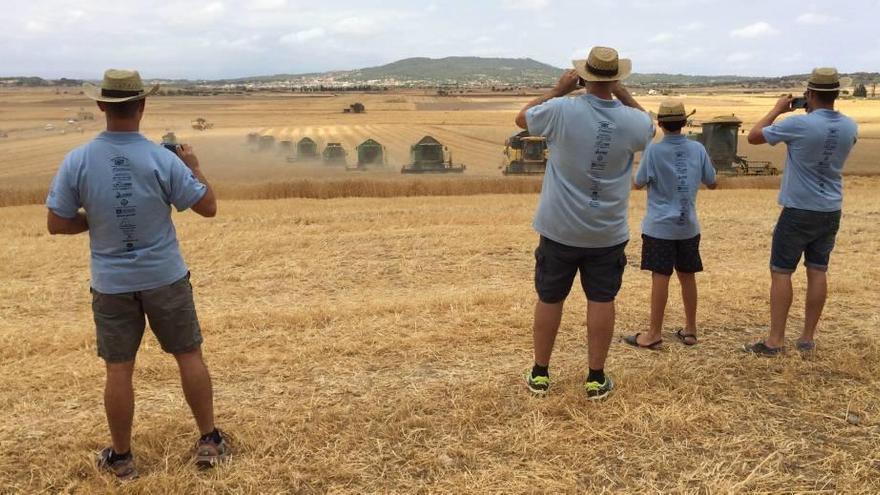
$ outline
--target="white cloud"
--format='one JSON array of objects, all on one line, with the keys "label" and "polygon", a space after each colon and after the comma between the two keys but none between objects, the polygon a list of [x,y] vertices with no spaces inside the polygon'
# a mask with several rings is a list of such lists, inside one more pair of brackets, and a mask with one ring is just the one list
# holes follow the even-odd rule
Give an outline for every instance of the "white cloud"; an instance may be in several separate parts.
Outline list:
[{"label": "white cloud", "polygon": [[683,26],[681,29],[685,31],[697,31],[701,30],[705,28],[705,24],[703,22],[699,21],[693,21]]},{"label": "white cloud", "polygon": [[326,33],[325,29],[319,27],[309,29],[287,34],[281,37],[279,41],[284,44],[301,44],[316,39],[324,37]]},{"label": "white cloud", "polygon": [[202,15],[214,16],[223,14],[225,11],[225,5],[221,2],[212,2],[202,7],[201,12]]},{"label": "white cloud", "polygon": [[32,33],[44,33],[49,31],[49,27],[47,23],[43,21],[37,20],[30,20],[25,23],[25,31]]},{"label": "white cloud", "polygon": [[493,38],[488,36],[482,36],[478,37],[471,42],[474,44],[484,44],[489,43],[493,41]]},{"label": "white cloud", "polygon": [[333,27],[333,30],[338,33],[351,35],[366,36],[378,33],[382,30],[380,24],[377,20],[367,17],[346,17],[336,22]]},{"label": "white cloud", "polygon": [[836,22],[841,19],[837,17],[818,13],[804,13],[796,18],[796,22],[800,24],[811,25],[823,25]]},{"label": "white cloud", "polygon": [[550,5],[550,0],[504,0],[503,4],[507,9],[522,10],[541,10],[546,8]]},{"label": "white cloud", "polygon": [[670,41],[679,37],[676,35],[671,33],[665,32],[660,32],[647,40],[652,43],[662,43]]},{"label": "white cloud", "polygon": [[250,0],[246,3],[246,7],[251,10],[259,11],[264,10],[275,10],[283,8],[287,6],[287,0]]},{"label": "white cloud", "polygon": [[737,38],[754,39],[778,34],[778,30],[765,21],[760,21],[731,31],[730,36]]},{"label": "white cloud", "polygon": [[754,58],[754,54],[747,52],[734,52],[726,57],[726,61],[730,63],[739,64],[750,61]]}]

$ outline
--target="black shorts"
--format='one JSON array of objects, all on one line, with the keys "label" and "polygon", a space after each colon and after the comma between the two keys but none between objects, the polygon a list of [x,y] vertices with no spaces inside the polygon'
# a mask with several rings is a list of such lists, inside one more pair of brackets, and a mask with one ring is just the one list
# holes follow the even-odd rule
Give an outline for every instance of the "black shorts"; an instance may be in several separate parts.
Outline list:
[{"label": "black shorts", "polygon": [[203,340],[194,304],[192,286],[188,275],[167,286],[136,292],[117,294],[103,294],[92,289],[92,305],[96,330],[98,355],[110,363],[134,361],[141,342],[147,319],[163,350],[168,353],[179,354],[191,351],[199,347]]},{"label": "black shorts", "polygon": [[771,271],[779,273],[791,273],[795,270],[803,254],[805,267],[826,272],[840,225],[841,211],[827,212],[820,212],[791,208],[783,208],[773,234],[771,257],[770,265]]},{"label": "black shorts", "polygon": [[580,272],[581,284],[588,300],[596,302],[613,302],[622,285],[622,277],[627,261],[625,250],[627,242],[607,248],[583,248],[564,245],[541,236],[538,247],[535,252],[536,263],[535,270],[535,287],[541,302],[552,304],[564,301],[570,292],[576,274]]},{"label": "black shorts", "polygon": [[642,234],[642,252],[641,269],[668,276],[672,275],[673,269],[680,273],[695,273],[703,271],[703,267],[699,249],[700,240],[701,236],[699,234],[692,238],[681,240],[670,240],[656,238]]}]

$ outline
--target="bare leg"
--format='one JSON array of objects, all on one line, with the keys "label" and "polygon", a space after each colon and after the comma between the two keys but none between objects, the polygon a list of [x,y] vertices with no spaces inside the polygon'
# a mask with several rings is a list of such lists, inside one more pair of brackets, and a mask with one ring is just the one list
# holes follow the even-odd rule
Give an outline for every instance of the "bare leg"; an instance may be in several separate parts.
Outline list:
[{"label": "bare leg", "polygon": [[548,366],[549,364],[555,341],[561,321],[563,309],[563,303],[548,304],[539,301],[536,306],[533,329],[535,363],[541,366]]},{"label": "bare leg", "polygon": [[189,352],[175,355],[179,368],[182,386],[187,402],[190,407],[201,434],[206,434],[214,431],[213,399],[211,379],[206,365],[203,360],[200,348]]},{"label": "bare leg", "polygon": [[587,314],[588,344],[588,364],[590,369],[604,369],[604,367],[613,334],[615,322],[615,302],[600,302],[588,301]]},{"label": "bare leg", "polygon": [[113,450],[120,454],[129,452],[131,445],[131,438],[134,409],[134,396],[132,380],[135,361],[119,363],[106,363],[106,379],[104,397],[104,404],[112,441]]},{"label": "bare leg", "polygon": [[787,319],[793,297],[792,292],[791,273],[785,273],[771,272],[771,289],[770,293],[771,303],[771,318],[770,331],[765,343],[768,347],[779,348],[783,346]]},{"label": "bare leg", "polygon": [[698,294],[696,282],[696,277],[694,273],[686,273],[678,272],[677,274],[680,283],[683,303],[686,319],[686,327],[683,335],[697,335],[696,314],[697,308]]},{"label": "bare leg", "polygon": [[823,310],[827,295],[827,277],[826,272],[814,269],[807,268],[807,290],[805,308],[805,317],[803,333],[798,340],[802,342],[812,342],[814,339],[817,325]]},{"label": "bare leg", "polygon": [[656,272],[652,274],[650,321],[649,332],[643,334],[639,336],[638,343],[642,345],[649,345],[661,339],[664,316],[668,298],[668,289],[670,277]]}]

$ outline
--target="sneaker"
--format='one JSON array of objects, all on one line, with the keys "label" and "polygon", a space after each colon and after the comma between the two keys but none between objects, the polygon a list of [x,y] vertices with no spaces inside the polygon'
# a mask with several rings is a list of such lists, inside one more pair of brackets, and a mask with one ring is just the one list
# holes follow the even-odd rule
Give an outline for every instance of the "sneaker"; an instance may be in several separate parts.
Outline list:
[{"label": "sneaker", "polygon": [[134,465],[133,456],[129,455],[127,458],[110,462],[110,458],[112,451],[112,447],[107,447],[98,453],[98,458],[97,462],[98,468],[112,473],[116,476],[117,480],[123,482],[132,480],[138,477],[138,473]]},{"label": "sneaker", "polygon": [[218,443],[212,439],[204,440],[199,438],[195,450],[195,462],[198,467],[203,468],[211,468],[226,460],[230,449],[224,433],[220,430],[221,441]]},{"label": "sneaker", "polygon": [[525,381],[529,390],[534,394],[543,396],[548,392],[551,384],[549,376],[533,376],[531,371],[528,371],[525,376]]},{"label": "sneaker", "polygon": [[608,374],[605,374],[604,382],[600,383],[595,381],[591,381],[585,382],[584,386],[588,400],[600,400],[605,398],[611,393],[614,388],[614,382]]},{"label": "sneaker", "polygon": [[742,348],[743,352],[749,353],[765,357],[774,357],[779,355],[784,350],[781,348],[768,347],[762,340],[751,344],[745,344]]}]

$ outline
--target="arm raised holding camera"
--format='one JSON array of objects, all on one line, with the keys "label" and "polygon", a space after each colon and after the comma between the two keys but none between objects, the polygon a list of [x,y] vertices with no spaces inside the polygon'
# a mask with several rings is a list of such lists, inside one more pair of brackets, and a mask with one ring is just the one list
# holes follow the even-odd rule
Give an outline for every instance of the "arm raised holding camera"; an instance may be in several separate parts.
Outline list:
[{"label": "arm raised holding camera", "polygon": [[792,111],[792,95],[788,94],[780,97],[777,101],[772,110],[762,118],[758,120],[750,131],[747,139],[750,144],[755,145],[766,144],[767,142],[763,132],[764,128],[772,125],[777,118],[781,115]]}]

